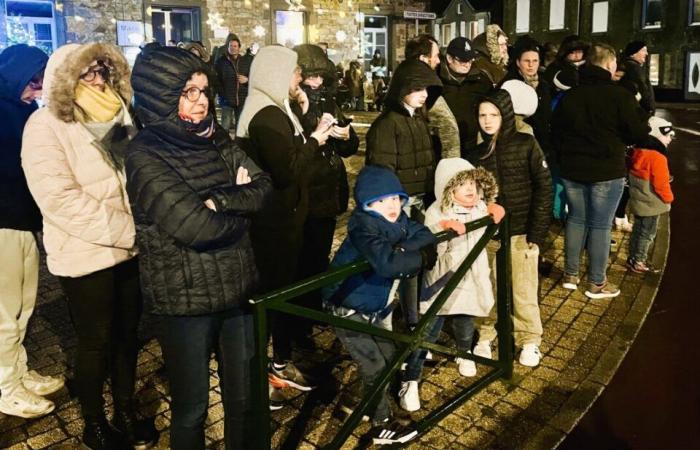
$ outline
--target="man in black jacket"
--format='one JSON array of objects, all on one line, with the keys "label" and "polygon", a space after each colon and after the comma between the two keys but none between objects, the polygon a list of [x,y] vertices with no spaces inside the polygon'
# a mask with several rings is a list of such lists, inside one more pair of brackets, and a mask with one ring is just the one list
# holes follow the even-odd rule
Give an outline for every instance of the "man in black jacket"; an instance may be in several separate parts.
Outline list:
[{"label": "man in black jacket", "polygon": [[230,131],[238,121],[248,93],[249,75],[253,57],[249,55],[241,55],[241,43],[238,37],[234,34],[230,32],[225,43],[225,53],[215,62],[215,68],[218,79],[220,101],[222,108],[222,113],[221,124],[223,128]]},{"label": "man in black jacket", "polygon": [[576,290],[579,282],[579,263],[581,251],[585,242],[589,257],[588,288],[585,293],[589,298],[605,298],[618,296],[621,290],[607,282],[606,273],[610,247],[610,232],[614,213],[622,193],[626,171],[625,156],[625,146],[645,141],[649,129],[646,123],[645,116],[630,92],[611,80],[617,68],[615,50],[606,44],[597,44],[590,50],[587,62],[580,71],[580,85],[570,90],[563,98],[552,121],[553,141],[556,149],[561,175],[566,189],[569,211],[566,227],[566,256],[564,288]]},{"label": "man in black jacket", "polygon": [[642,41],[633,41],[626,45],[623,55],[626,58],[624,62],[624,76],[621,82],[627,83],[633,86],[641,96],[639,100],[640,105],[649,115],[654,115],[655,109],[655,99],[654,92],[645,67],[646,60],[648,56],[648,52],[646,44]]},{"label": "man in black jacket", "polygon": [[443,94],[446,101],[456,118],[459,130],[461,154],[463,156],[475,147],[477,143],[478,126],[475,109],[477,104],[492,88],[491,82],[481,73],[472,69],[472,63],[478,54],[472,47],[470,41],[462,36],[451,40],[446,50],[446,55],[440,66],[439,75],[444,87]]},{"label": "man in black jacket", "polygon": [[42,216],[30,193],[20,162],[20,155],[23,129],[29,117],[37,108],[35,100],[42,95],[43,72],[49,57],[38,48],[20,44],[5,49],[0,55],[0,115],[3,119],[3,125],[0,129],[0,262],[0,371],[0,413],[27,418],[40,417],[54,410],[54,403],[42,397],[63,387],[63,379],[42,376],[27,369],[27,355],[23,345],[25,333],[36,302],[39,271],[39,255],[34,234],[42,229]]}]

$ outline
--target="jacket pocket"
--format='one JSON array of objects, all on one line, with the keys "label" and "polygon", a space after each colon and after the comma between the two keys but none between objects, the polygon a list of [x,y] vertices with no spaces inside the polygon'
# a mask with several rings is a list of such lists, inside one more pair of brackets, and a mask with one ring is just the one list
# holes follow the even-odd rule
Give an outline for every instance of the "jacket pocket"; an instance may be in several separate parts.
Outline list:
[{"label": "jacket pocket", "polygon": [[185,281],[185,287],[189,289],[193,287],[193,277],[191,268],[189,260],[187,253],[183,250],[181,253],[182,267],[184,275]]}]

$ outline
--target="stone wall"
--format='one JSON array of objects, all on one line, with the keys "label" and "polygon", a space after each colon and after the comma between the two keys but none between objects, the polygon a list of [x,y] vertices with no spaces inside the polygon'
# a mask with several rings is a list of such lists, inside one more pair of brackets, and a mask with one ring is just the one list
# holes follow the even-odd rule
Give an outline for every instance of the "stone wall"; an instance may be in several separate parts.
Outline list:
[{"label": "stone wall", "polygon": [[56,2],[57,22],[63,20],[63,33],[59,33],[59,45],[65,42],[107,42],[116,43],[116,20],[140,21],[146,15],[143,0],[65,0]]}]

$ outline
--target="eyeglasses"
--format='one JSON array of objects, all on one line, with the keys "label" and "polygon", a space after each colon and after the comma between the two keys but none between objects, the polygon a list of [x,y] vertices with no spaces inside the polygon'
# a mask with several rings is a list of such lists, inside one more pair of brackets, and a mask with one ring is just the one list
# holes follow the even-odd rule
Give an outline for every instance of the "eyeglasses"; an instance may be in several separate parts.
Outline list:
[{"label": "eyeglasses", "polygon": [[81,79],[87,82],[93,82],[98,74],[99,74],[103,81],[108,81],[110,77],[110,69],[104,61],[98,60],[96,66],[91,66],[86,73],[80,76]]},{"label": "eyeglasses", "polygon": [[185,97],[191,102],[195,102],[199,100],[202,94],[207,92],[209,88],[207,86],[203,89],[193,86],[186,89],[181,92],[181,96]]}]

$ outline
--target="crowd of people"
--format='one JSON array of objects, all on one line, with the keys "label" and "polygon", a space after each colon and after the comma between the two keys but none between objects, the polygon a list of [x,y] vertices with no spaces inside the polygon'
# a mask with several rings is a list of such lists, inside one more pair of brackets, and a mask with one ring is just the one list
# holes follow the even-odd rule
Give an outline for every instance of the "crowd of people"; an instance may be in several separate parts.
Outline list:
[{"label": "crowd of people", "polygon": [[[435,38],[423,34],[408,41],[404,60],[395,69],[379,114],[367,134],[365,165],[357,179],[346,238],[330,261],[336,219],[348,209],[350,192],[344,159],[358,152],[359,138],[333,96],[340,77],[322,47],[306,44],[295,47],[267,46],[252,54],[241,54],[241,42],[233,33],[211,57],[203,45],[145,46],[131,69],[117,46],[101,43],[67,44],[49,56],[33,46],[15,45],[0,53],[0,110],[7,123],[0,129],[0,255],[0,413],[27,418],[42,417],[56,408],[48,396],[64,387],[64,377],[46,376],[29,369],[23,341],[36,302],[39,266],[38,235],[43,241],[48,269],[61,283],[77,338],[72,385],[84,420],[83,443],[94,450],[151,446],[160,436],[152,421],[139,415],[134,398],[139,323],[144,312],[153,317],[170,388],[171,404],[170,444],[173,449],[204,449],[204,427],[209,401],[209,362],[212,350],[216,358],[224,412],[226,449],[242,449],[252,445],[251,364],[255,356],[249,298],[364,258],[373,269],[304,296],[299,304],[391,331],[395,308],[410,332],[483,233],[464,224],[489,215],[497,224],[508,213],[512,268],[514,337],[520,365],[538,366],[543,329],[538,304],[540,251],[553,217],[565,221],[566,257],[562,287],[575,290],[581,282],[581,252],[589,255],[585,295],[593,300],[618,296],[621,290],[606,279],[612,226],[631,232],[628,268],[637,273],[657,272],[647,260],[658,222],[673,200],[666,151],[674,135],[672,124],[655,115],[654,94],[643,67],[648,53],[644,42],[631,42],[620,56],[607,44],[591,44],[571,35],[555,50],[524,35],[510,45],[506,34],[495,24],[473,40],[458,36],[442,54]],[[459,375],[473,378],[478,370],[469,353],[490,359],[496,338],[494,245],[482,253],[429,326],[427,341],[436,341],[447,320],[461,356],[456,361]],[[312,322],[279,314],[271,315],[270,409],[285,407],[281,389],[313,390],[319,383],[296,364],[294,350],[314,348]],[[336,327],[335,334],[358,366],[363,386],[370,386],[395,354],[391,341]],[[404,443],[418,435],[412,424],[392,419],[391,393],[386,389],[372,409],[369,436],[376,444]],[[408,358],[397,400],[406,412],[420,409],[419,382],[428,351],[418,350]],[[113,402],[109,421],[102,390],[109,379]],[[452,229],[457,237],[437,245],[434,232]],[[383,80],[386,60],[377,53],[373,71]]]}]

